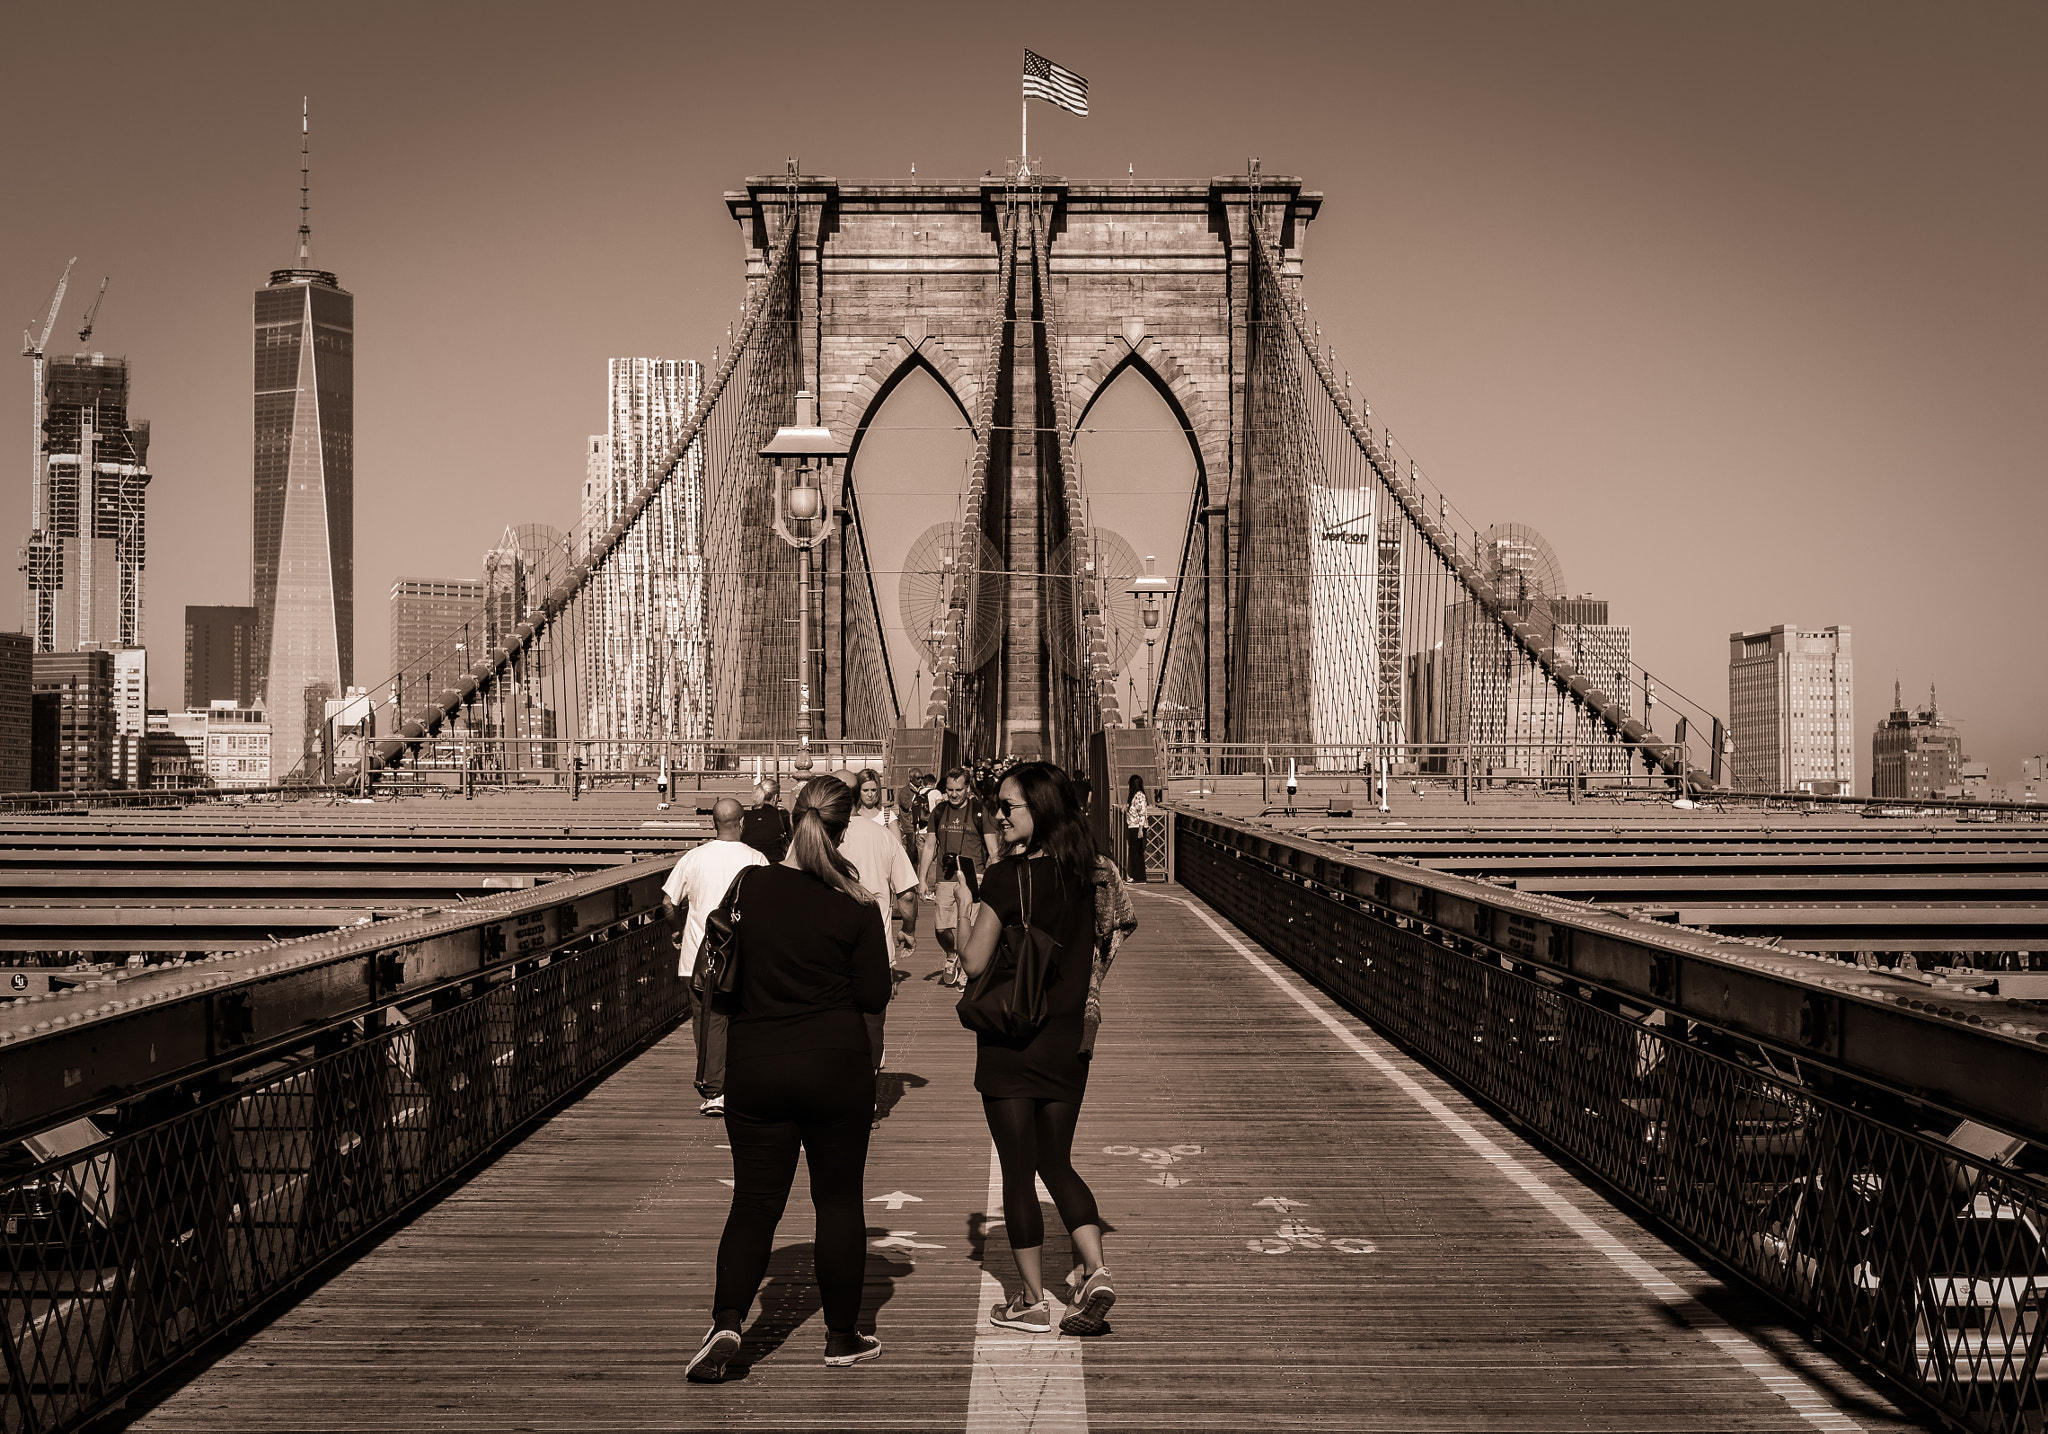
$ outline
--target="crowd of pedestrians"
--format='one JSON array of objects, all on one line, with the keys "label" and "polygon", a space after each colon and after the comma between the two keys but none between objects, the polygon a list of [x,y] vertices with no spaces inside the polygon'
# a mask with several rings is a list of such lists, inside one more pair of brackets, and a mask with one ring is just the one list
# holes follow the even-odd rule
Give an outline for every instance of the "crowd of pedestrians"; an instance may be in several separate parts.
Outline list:
[{"label": "crowd of pedestrians", "polygon": [[[1044,1231],[1036,1190],[1042,1181],[1069,1232],[1076,1263],[1062,1278],[1063,1333],[1102,1334],[1117,1293],[1104,1259],[1102,1216],[1070,1157],[1101,1015],[1101,985],[1135,920],[1118,863],[1095,847],[1083,775],[1035,762],[976,765],[916,776],[890,797],[874,770],[811,778],[786,811],[772,776],[756,787],[751,805],[724,797],[713,807],[714,837],[680,859],[663,889],[680,948],[679,973],[691,987],[700,1111],[724,1118],[733,1158],[733,1201],[719,1245],[711,1326],[685,1372],[699,1383],[727,1378],[803,1152],[817,1221],[814,1264],[826,1324],[825,1364],[844,1367],[880,1356],[879,1337],[856,1329],[866,1257],[863,1179],[890,1000],[915,947],[920,907],[929,903],[944,964],[931,976],[985,1005],[1033,981],[1032,1021],[976,1030],[975,1086],[1001,1167],[1005,1226],[1022,1287],[987,1316],[998,1327],[1039,1334],[1054,1327],[1041,1266]],[[730,994],[697,991],[698,959],[723,902],[732,915],[716,936],[737,953]]]}]

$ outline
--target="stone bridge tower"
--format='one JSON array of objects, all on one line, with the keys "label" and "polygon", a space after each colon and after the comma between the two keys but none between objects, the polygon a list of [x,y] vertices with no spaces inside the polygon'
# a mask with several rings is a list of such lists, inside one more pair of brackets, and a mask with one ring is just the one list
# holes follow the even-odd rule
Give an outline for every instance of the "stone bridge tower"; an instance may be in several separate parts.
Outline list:
[{"label": "stone bridge tower", "polygon": [[[846,483],[859,494],[861,439],[892,387],[915,368],[927,369],[957,402],[977,444],[970,511],[1003,560],[1002,632],[991,659],[958,677],[931,716],[960,728],[967,750],[1045,756],[1069,766],[1082,762],[1090,729],[1116,713],[1089,699],[1086,658],[1061,662],[1048,612],[1047,561],[1083,514],[1071,443],[1094,398],[1128,366],[1153,383],[1183,428],[1197,464],[1187,540],[1178,563],[1180,595],[1167,660],[1194,674],[1193,728],[1209,740],[1306,741],[1307,578],[1291,508],[1259,491],[1246,437],[1248,392],[1259,337],[1248,225],[1256,212],[1289,275],[1299,276],[1305,229],[1321,203],[1296,180],[1252,174],[1202,181],[847,181],[805,176],[755,178],[726,198],[746,242],[750,296],[765,292],[768,257],[792,210],[798,218],[793,381],[819,394],[821,418],[852,450]],[[834,624],[854,621],[843,611],[825,614],[828,653]],[[827,707],[842,680],[826,665]]]}]

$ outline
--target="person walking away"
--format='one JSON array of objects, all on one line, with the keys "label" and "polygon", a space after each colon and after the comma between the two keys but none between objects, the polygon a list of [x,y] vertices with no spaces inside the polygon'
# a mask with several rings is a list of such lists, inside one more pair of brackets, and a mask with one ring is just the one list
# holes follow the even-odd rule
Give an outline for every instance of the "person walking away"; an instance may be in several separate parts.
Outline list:
[{"label": "person walking away", "polygon": [[992,865],[998,853],[996,826],[987,808],[971,789],[969,773],[964,767],[953,767],[946,772],[942,801],[933,810],[933,886],[936,898],[935,934],[947,957],[941,980],[948,986],[966,984],[959,970],[960,953],[973,922],[975,896],[961,873],[962,862]]},{"label": "person walking away", "polygon": [[743,839],[762,853],[770,863],[780,862],[787,853],[792,831],[791,816],[781,808],[779,781],[775,776],[767,776],[754,790],[754,804],[746,810]]},{"label": "person walking away", "polygon": [[791,848],[783,862],[745,876],[738,904],[740,950],[728,1045],[726,1125],[733,1158],[734,1192],[718,1251],[712,1326],[684,1372],[693,1382],[718,1382],[740,1347],[740,1327],[758,1292],[794,1177],[800,1147],[807,1162],[816,1220],[814,1265],[826,1326],[825,1364],[839,1368],[879,1356],[880,1340],[857,1330],[866,1260],[864,1176],[875,1096],[875,1077],[864,1015],[884,1010],[891,992],[884,929],[873,899],[837,848],[853,815],[853,794],[833,777],[818,777],[799,791]]},{"label": "person walking away", "polygon": [[719,906],[736,875],[747,868],[767,865],[766,857],[741,840],[744,810],[736,798],[720,797],[713,806],[714,839],[685,852],[663,885],[664,912],[679,935],[679,972],[693,1008],[691,1016],[696,1055],[695,1086],[702,1099],[700,1115],[723,1116],[728,1017],[691,989],[690,980],[704,938],[709,914]]},{"label": "person walking away", "polygon": [[1072,783],[1077,805],[1085,818],[1089,816],[1092,793],[1092,783],[1084,769],[1076,768],[1072,774]]},{"label": "person walking away", "polygon": [[[898,947],[907,954],[914,950],[918,907],[915,872],[895,832],[857,817],[850,822],[840,842],[840,853],[853,864],[859,884],[873,894],[890,935],[892,968]],[[871,1042],[875,1069],[879,1072],[885,1064],[885,1010],[865,1016]]]},{"label": "person walking away", "polygon": [[1042,1180],[1069,1232],[1078,1265],[1067,1278],[1065,1333],[1098,1333],[1116,1296],[1104,1262],[1102,1222],[1091,1190],[1072,1165],[1072,1144],[1090,1070],[1083,1048],[1094,1032],[1087,1018],[1095,949],[1097,852],[1065,773],[1045,762],[1022,763],[1006,775],[998,791],[997,821],[1007,854],[983,882],[983,904],[965,948],[963,963],[970,978],[980,975],[996,957],[1005,928],[1026,925],[1056,940],[1044,1022],[1026,1038],[1008,1039],[977,1031],[976,1084],[1001,1167],[1005,1226],[1024,1288],[990,1313],[991,1324],[1030,1333],[1049,1332],[1051,1320],[1042,1280],[1043,1221],[1035,1185]]},{"label": "person walking away", "polygon": [[1149,811],[1149,802],[1145,793],[1143,777],[1138,773],[1132,773],[1129,778],[1127,803],[1125,813],[1128,877],[1131,882],[1143,885],[1147,880],[1146,853],[1145,845]]}]

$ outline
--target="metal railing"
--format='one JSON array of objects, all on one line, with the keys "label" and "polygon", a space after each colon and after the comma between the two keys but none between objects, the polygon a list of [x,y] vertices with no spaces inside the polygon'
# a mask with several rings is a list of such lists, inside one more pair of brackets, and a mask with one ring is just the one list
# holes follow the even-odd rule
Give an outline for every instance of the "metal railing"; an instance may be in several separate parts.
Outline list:
[{"label": "metal railing", "polygon": [[0,1333],[0,1431],[74,1428],[226,1332],[463,1173],[594,1075],[660,1037],[686,1009],[658,900],[667,858],[530,892],[507,893],[434,917],[397,921],[71,993],[47,1004],[0,1007],[0,1135],[10,1142],[0,1174],[0,1211],[6,1219]]},{"label": "metal railing", "polygon": [[[1812,959],[1715,953],[1713,938],[1649,931],[1472,882],[1359,857],[1177,810],[1173,840],[1176,878],[1271,951],[1404,1046],[1948,1419],[1972,1431],[2042,1428],[2048,1217],[2042,1074],[2048,1067],[2048,1019],[2006,1001],[1886,1000],[1879,985],[1849,987]],[[1888,1007],[1897,1018],[1887,1033],[1872,1024]]]},{"label": "metal railing", "polygon": [[98,808],[178,807],[209,803],[289,802],[328,797],[345,789],[334,787],[296,784],[245,787],[215,786],[159,787],[136,789],[120,788],[58,792],[38,791],[0,793],[0,813],[62,812]]}]

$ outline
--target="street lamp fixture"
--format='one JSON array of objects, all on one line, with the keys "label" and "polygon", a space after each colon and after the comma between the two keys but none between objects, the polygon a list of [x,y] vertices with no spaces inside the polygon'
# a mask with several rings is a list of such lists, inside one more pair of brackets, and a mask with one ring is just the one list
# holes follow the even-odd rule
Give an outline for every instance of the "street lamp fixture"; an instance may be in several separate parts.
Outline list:
[{"label": "street lamp fixture", "polygon": [[1147,684],[1145,705],[1138,710],[1142,713],[1149,713],[1156,699],[1155,672],[1155,646],[1159,631],[1164,599],[1172,596],[1176,589],[1172,580],[1155,573],[1156,557],[1149,555],[1145,559],[1145,572],[1134,578],[1127,591],[1139,599],[1147,652]]},{"label": "street lamp fixture", "polygon": [[848,449],[817,421],[815,397],[807,391],[797,393],[795,423],[781,428],[759,454],[771,462],[774,503],[773,531],[799,553],[798,627],[799,751],[794,764],[796,771],[811,770],[810,576],[812,551],[831,535],[834,505],[823,483],[847,457]]}]

